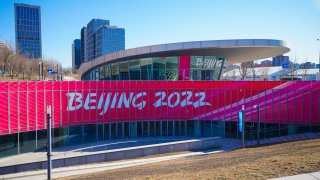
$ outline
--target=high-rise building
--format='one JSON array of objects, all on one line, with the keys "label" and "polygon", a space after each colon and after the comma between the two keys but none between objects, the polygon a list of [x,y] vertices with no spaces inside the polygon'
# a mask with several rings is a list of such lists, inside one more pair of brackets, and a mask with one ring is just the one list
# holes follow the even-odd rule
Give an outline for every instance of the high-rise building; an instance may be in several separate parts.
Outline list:
[{"label": "high-rise building", "polygon": [[125,49],[125,32],[124,28],[118,28],[115,26],[102,26],[96,31],[95,35],[95,39],[96,43],[95,44],[96,48],[95,49],[95,57],[98,57],[107,54]]},{"label": "high-rise building", "polygon": [[96,19],[92,19],[87,25],[86,34],[86,62],[96,58],[95,53],[96,49],[95,44],[95,33],[101,26],[105,26],[105,25],[109,26],[109,20]]},{"label": "high-rise building", "polygon": [[42,56],[41,30],[41,10],[40,6],[29,5],[25,4],[19,4],[15,3],[14,5],[15,19],[15,35],[16,51],[20,54],[24,55],[29,58],[41,58]]},{"label": "high-rise building", "polygon": [[76,39],[73,41],[72,48],[72,68],[74,69],[78,69],[80,67],[81,61],[81,41],[80,39]]},{"label": "high-rise building", "polygon": [[86,56],[86,27],[83,27],[81,30],[81,63],[85,62]]},{"label": "high-rise building", "polygon": [[282,66],[283,63],[286,62],[289,64],[290,64],[289,56],[279,55],[280,56],[273,57],[272,60],[272,66]]}]

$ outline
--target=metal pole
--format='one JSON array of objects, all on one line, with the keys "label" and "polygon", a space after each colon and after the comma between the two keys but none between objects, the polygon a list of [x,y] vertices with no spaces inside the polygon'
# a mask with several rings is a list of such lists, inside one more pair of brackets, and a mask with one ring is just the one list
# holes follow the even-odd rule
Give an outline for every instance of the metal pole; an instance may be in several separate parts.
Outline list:
[{"label": "metal pole", "polygon": [[41,62],[39,62],[39,81],[41,81]]},{"label": "metal pole", "polygon": [[52,139],[51,130],[51,107],[49,104],[47,107],[47,141],[48,139],[47,146],[47,164],[48,162],[47,167],[47,179],[50,180],[51,178],[52,163],[51,159],[52,145],[52,141],[51,137]]},{"label": "metal pole", "polygon": [[257,105],[257,114],[258,122],[257,137],[257,144],[260,145],[260,107],[261,106]]},{"label": "metal pole", "polygon": [[[319,50],[319,73],[320,73],[320,50]],[[317,39],[317,41],[320,41],[320,39]],[[320,76],[320,74],[319,75]],[[319,77],[320,78],[320,77]],[[319,79],[320,80],[320,79]]]},{"label": "metal pole", "polygon": [[242,105],[242,148],[245,148],[245,114],[244,116],[245,111],[245,107],[246,106]]},{"label": "metal pole", "polygon": [[56,73],[56,76],[58,82],[59,80],[59,65],[57,63],[56,68],[57,75]]},{"label": "metal pole", "polygon": [[44,74],[43,70],[44,66],[43,62],[41,62],[41,80],[44,80]]}]

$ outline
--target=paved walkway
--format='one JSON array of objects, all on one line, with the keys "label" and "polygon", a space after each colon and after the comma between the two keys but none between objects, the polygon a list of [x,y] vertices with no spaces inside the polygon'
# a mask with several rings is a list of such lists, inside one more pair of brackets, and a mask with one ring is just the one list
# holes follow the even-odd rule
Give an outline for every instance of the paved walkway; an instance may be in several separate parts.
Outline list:
[{"label": "paved walkway", "polygon": [[301,175],[290,176],[278,178],[272,179],[273,180],[320,180],[320,172],[313,172],[315,173],[299,174]]},{"label": "paved walkway", "polygon": [[[165,161],[170,160],[199,156],[216,153],[222,152],[225,150],[216,150],[218,151],[213,151],[195,152],[183,154],[167,156],[151,158],[141,159],[129,160],[117,162],[106,163],[96,164],[92,164],[77,166],[58,168],[53,169],[52,174],[52,178],[59,178],[69,176],[85,174],[104,171],[134,166]],[[12,174],[4,175],[0,176],[0,179],[13,179],[28,180],[33,179],[31,180],[46,179],[47,177],[47,170],[40,170],[38,171],[31,171]]]},{"label": "paved walkway", "polygon": [[[109,162],[98,164],[90,164],[78,166],[67,167],[57,168],[53,169],[53,178],[65,177],[68,176],[84,174],[109,170],[120,168],[128,167],[145,164],[152,163],[181,158],[186,158],[196,156],[204,155],[224,151],[230,149],[239,148],[241,144],[241,141],[234,139],[225,139],[223,145],[222,150],[218,150],[202,152],[195,152],[184,154],[168,156],[152,158],[129,160],[117,162]],[[7,163],[15,164],[16,163],[24,163],[33,161],[37,161],[41,160],[46,159],[45,152],[39,152],[37,153],[29,153],[0,159],[0,167],[7,165]],[[37,171],[31,171],[12,174],[2,175],[1,174],[0,179],[41,179],[46,179],[46,170],[39,170]],[[261,144],[271,143],[275,143],[298,140],[314,138],[319,137],[320,133],[306,133],[306,134],[283,137],[274,138],[263,140],[262,139]],[[80,146],[80,148],[75,148],[70,154],[70,149],[68,149],[68,155],[74,156],[78,153],[94,153],[93,149],[89,151],[88,150],[82,151]],[[53,153],[55,158],[59,158],[59,156],[64,155],[63,149],[59,149]],[[171,139],[171,141],[177,141],[182,139],[162,138],[158,138],[160,144]],[[254,142],[247,141],[246,145],[252,145],[256,144],[255,140]],[[146,139],[152,144],[156,143],[155,139]],[[307,180],[306,177],[303,177],[304,180]],[[315,178],[319,175],[317,173],[315,177]],[[72,147],[64,147],[66,148],[70,148]],[[137,144],[141,145],[140,143]]]},{"label": "paved walkway", "polygon": [[[57,159],[69,157],[79,156],[91,154],[102,151],[133,147],[164,143],[181,141],[188,140],[196,138],[180,137],[157,137],[153,138],[141,138],[126,140],[101,141],[100,142],[83,144],[70,146],[54,148],[52,154],[52,159]],[[28,153],[24,153],[19,155],[11,156],[3,158],[0,158],[0,167],[29,163],[47,160],[46,152],[32,152]],[[86,148],[91,147],[93,148]]]}]

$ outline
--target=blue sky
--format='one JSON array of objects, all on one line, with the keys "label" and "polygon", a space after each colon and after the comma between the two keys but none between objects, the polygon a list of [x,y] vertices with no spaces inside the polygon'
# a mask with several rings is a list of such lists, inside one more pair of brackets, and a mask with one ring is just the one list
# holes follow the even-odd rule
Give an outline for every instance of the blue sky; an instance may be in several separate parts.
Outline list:
[{"label": "blue sky", "polygon": [[71,66],[71,45],[74,39],[80,38],[80,30],[93,18],[109,19],[112,24],[126,29],[126,48],[130,48],[148,45],[177,42],[205,40],[262,38],[267,39],[278,39],[288,41],[291,51],[288,55],[292,57],[297,57],[297,62],[304,62],[306,58],[311,61],[318,62],[320,47],[320,41],[316,41],[320,36],[320,0],[0,0],[0,39],[14,46],[14,2],[41,6],[42,16],[42,32],[43,56],[48,59],[53,59],[61,62],[63,66]]}]

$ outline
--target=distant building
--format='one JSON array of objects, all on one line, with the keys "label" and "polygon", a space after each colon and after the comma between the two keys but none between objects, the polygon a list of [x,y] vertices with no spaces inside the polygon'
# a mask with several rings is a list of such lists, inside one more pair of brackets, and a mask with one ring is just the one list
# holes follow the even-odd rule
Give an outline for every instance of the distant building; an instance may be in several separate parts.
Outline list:
[{"label": "distant building", "polygon": [[85,27],[84,26],[81,30],[81,63],[85,62],[86,56],[86,46],[87,48],[86,43],[86,36],[87,30],[86,32],[87,28]]},{"label": "distant building", "polygon": [[301,66],[302,69],[312,69],[316,68],[316,64],[311,62],[304,62],[306,63],[302,63]]},{"label": "distant building", "polygon": [[[302,80],[317,80],[317,73],[320,71],[317,69],[299,69],[295,71],[294,74],[295,76],[300,77],[301,77]],[[287,74],[290,76],[291,74],[292,73]]]},{"label": "distant building", "polygon": [[[249,81],[256,80],[279,80],[280,77],[285,76],[289,73],[290,73],[290,69],[284,69],[280,66],[272,67],[265,66],[267,67],[262,67],[250,68],[248,69],[245,78],[244,76],[244,80],[251,80]],[[241,72],[240,74],[241,69],[233,69],[235,70],[228,71],[223,74],[223,79],[226,80],[241,80],[242,78]]]},{"label": "distant building", "polygon": [[289,56],[288,56],[278,55],[280,56],[273,57],[272,62],[272,66],[282,66],[282,63],[286,62],[290,63]]},{"label": "distant building", "polygon": [[78,69],[80,67],[81,63],[81,41],[80,39],[76,39],[73,41],[72,48],[72,68],[74,69]]},{"label": "distant building", "polygon": [[85,60],[86,62],[92,60],[96,58],[95,51],[96,53],[96,45],[95,32],[102,26],[109,26],[109,20],[96,19],[92,19],[87,25],[86,34],[86,58]]},{"label": "distant building", "polygon": [[115,26],[110,26],[109,20],[96,19],[92,19],[87,25],[88,26],[81,29],[81,43],[82,47],[81,54],[83,62],[87,62],[92,60],[100,56],[108,54],[116,51],[125,50],[125,28],[119,28]]},{"label": "distant building", "polygon": [[272,66],[272,61],[270,60],[265,60],[261,62],[261,65],[266,66]]},{"label": "distant building", "polygon": [[96,44],[96,48],[95,57],[98,57],[107,54],[125,49],[125,30],[122,28],[118,28],[115,26],[102,26],[96,31],[95,36]]},{"label": "distant building", "polygon": [[41,11],[40,6],[36,6],[24,4],[19,4],[15,3],[14,5],[15,19],[15,31],[16,51],[21,54],[24,55],[29,58],[41,58],[42,56],[41,30]]}]

